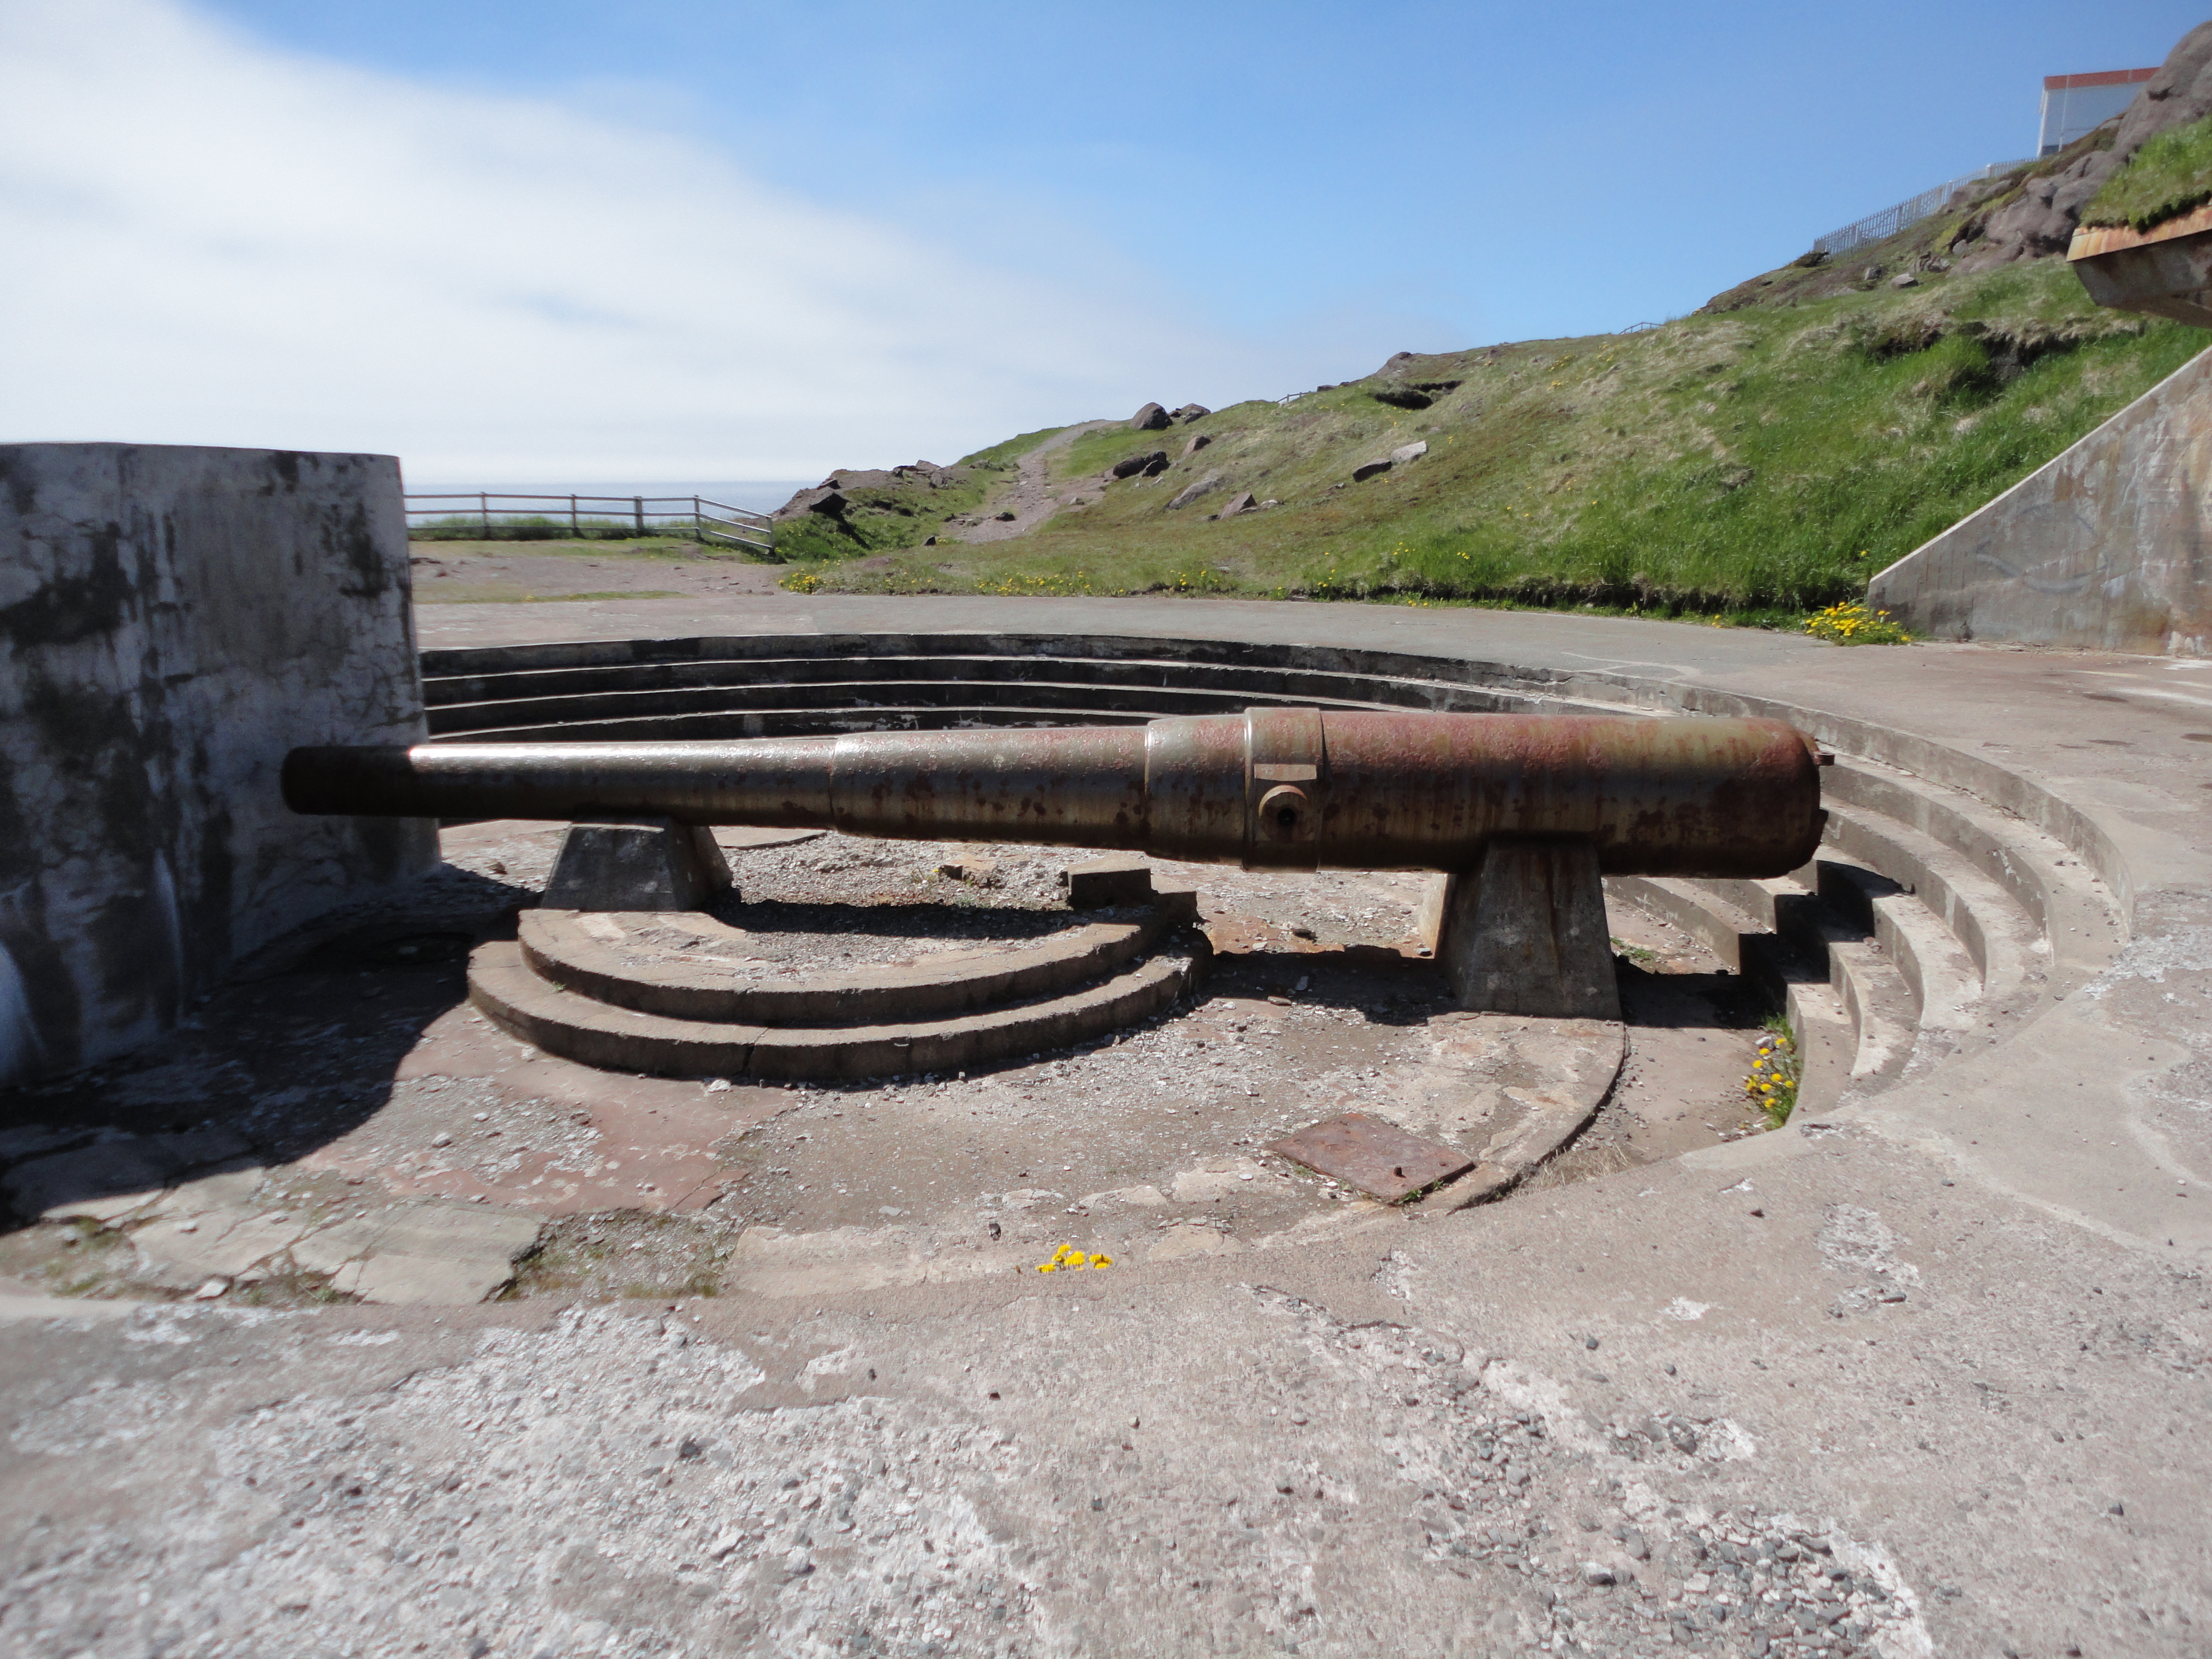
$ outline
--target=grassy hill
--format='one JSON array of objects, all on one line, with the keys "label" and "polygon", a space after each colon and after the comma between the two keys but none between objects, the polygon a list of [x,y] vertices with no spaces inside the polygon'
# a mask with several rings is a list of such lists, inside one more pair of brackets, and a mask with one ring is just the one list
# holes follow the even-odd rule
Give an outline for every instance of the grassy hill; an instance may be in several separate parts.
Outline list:
[{"label": "grassy hill", "polygon": [[[2206,346],[2201,331],[2097,309],[2061,259],[2033,260],[1961,276],[1946,257],[1991,210],[2017,195],[2025,170],[1958,210],[1832,263],[1803,260],[1730,290],[1698,313],[1641,331],[1395,357],[1374,376],[1282,400],[1243,403],[1167,431],[1086,434],[1048,458],[1060,509],[1033,531],[1001,542],[918,544],[991,507],[1013,484],[1012,462],[1048,434],[1030,434],[963,460],[961,500],[884,501],[854,507],[847,532],[786,535],[787,585],[813,591],[1115,593],[1157,592],[1422,599],[1608,608],[1778,623],[1863,591],[1866,578],[2029,473]],[[1212,441],[1157,477],[1105,481],[1111,463],[1134,452],[1180,450],[1196,434]],[[1352,469],[1419,440],[1427,454],[1358,483]],[[1278,504],[1212,521],[1207,514],[1244,490]],[[1180,510],[1170,501],[1211,474],[1218,487]]]}]

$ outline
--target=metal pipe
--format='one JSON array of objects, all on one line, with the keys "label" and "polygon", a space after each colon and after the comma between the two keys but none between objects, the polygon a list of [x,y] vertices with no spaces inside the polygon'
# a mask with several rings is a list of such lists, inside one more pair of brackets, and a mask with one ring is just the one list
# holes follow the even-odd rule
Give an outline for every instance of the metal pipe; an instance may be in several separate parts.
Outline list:
[{"label": "metal pipe", "polygon": [[1593,843],[1607,874],[1769,877],[1800,867],[1814,854],[1821,830],[1818,754],[1810,738],[1782,720],[1345,712],[1291,708],[1154,720],[1149,726],[864,733],[834,738],[604,743],[438,743],[415,746],[295,749],[283,770],[285,800],[301,813],[551,820],[652,815],[696,823],[827,828],[863,836],[1078,846],[1261,868],[1470,869],[1494,836],[1572,837]]}]

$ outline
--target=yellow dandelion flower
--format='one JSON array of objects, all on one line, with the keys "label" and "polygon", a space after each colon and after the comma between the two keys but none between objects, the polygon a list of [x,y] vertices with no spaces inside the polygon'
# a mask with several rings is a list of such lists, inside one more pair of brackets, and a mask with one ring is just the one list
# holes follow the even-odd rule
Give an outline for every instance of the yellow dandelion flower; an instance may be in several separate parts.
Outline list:
[{"label": "yellow dandelion flower", "polygon": [[1092,1256],[1091,1264],[1094,1268],[1104,1268],[1113,1265],[1113,1259],[1108,1255],[1102,1254]]},{"label": "yellow dandelion flower", "polygon": [[1049,1273],[1055,1271],[1058,1264],[1054,1261],[1039,1265],[1036,1270],[1042,1273]]}]

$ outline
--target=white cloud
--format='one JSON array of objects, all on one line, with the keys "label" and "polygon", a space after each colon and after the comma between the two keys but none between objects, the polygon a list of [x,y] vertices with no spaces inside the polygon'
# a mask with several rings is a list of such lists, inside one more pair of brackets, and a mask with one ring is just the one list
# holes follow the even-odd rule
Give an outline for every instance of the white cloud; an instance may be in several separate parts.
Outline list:
[{"label": "white cloud", "polygon": [[1293,389],[1291,355],[1177,318],[1171,300],[1009,269],[769,188],[708,148],[548,102],[441,90],[269,50],[168,0],[0,0],[0,303],[9,323],[0,367],[0,441],[106,439],[398,453],[417,477],[798,477],[835,465],[951,456],[1023,429],[1132,408],[1147,398],[1213,401]]}]

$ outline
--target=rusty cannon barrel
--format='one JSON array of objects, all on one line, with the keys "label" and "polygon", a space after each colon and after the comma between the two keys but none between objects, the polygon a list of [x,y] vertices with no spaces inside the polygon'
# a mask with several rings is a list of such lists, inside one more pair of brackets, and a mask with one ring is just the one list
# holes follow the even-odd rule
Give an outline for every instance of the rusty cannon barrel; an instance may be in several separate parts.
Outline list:
[{"label": "rusty cannon barrel", "polygon": [[1772,877],[1803,866],[1820,839],[1819,755],[1810,738],[1785,722],[1757,719],[1401,713],[1282,708],[1117,726],[865,733],[821,738],[557,743],[440,743],[410,746],[295,749],[283,769],[285,800],[300,813],[570,821],[651,816],[690,824],[823,828],[865,836],[1066,845],[1262,868],[1472,871],[1492,841],[1539,838],[1587,844],[1605,874]]}]

